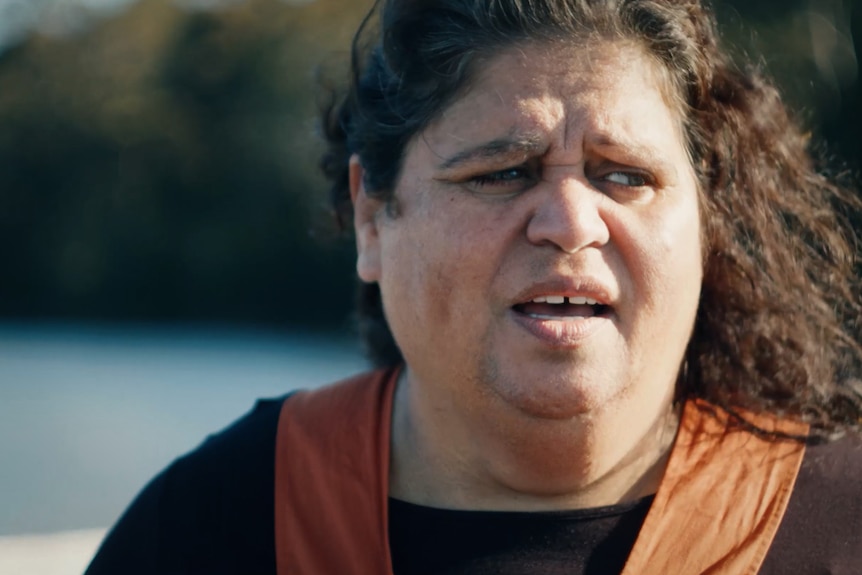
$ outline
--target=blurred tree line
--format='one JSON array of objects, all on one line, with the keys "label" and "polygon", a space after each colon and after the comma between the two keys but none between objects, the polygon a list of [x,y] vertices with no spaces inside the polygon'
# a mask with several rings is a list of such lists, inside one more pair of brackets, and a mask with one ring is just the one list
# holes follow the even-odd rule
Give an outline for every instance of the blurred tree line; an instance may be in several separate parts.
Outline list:
[{"label": "blurred tree line", "polygon": [[[343,326],[353,300],[353,241],[339,238],[329,221],[325,189],[316,167],[322,145],[315,135],[316,67],[343,72],[351,34],[371,2],[324,0],[294,6],[282,0],[245,0],[214,10],[185,9],[168,0],[140,0],[123,12],[80,33],[57,38],[33,34],[0,53],[0,263],[0,318],[107,319],[167,321],[201,320],[284,325]],[[827,142],[835,170],[862,166],[859,66],[853,40],[860,41],[860,12],[851,0],[733,0],[716,4],[726,38],[740,52],[765,63],[818,142]]]}]

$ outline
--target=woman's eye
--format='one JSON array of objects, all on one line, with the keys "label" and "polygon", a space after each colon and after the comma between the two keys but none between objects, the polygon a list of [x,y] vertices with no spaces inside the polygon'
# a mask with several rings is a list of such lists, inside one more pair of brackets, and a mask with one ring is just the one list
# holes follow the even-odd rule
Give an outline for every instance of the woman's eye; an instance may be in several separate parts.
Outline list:
[{"label": "woman's eye", "polygon": [[507,186],[513,183],[520,183],[532,179],[532,174],[526,167],[517,167],[515,168],[509,168],[472,177],[469,181],[478,187],[499,186]]},{"label": "woman's eye", "polygon": [[615,171],[605,175],[602,179],[611,183],[629,187],[642,187],[648,185],[650,182],[646,175],[635,172],[629,172]]}]

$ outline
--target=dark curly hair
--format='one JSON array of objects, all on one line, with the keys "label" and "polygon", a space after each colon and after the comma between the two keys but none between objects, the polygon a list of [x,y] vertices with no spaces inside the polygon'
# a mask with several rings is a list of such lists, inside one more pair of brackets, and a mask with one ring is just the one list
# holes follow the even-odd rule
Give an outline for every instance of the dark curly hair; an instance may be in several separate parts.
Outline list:
[{"label": "dark curly hair", "polygon": [[[689,153],[700,183],[705,245],[704,273],[700,305],[679,382],[680,395],[702,398],[732,413],[766,412],[807,421],[819,437],[862,429],[862,408],[859,281],[856,274],[857,245],[850,221],[862,213],[862,203],[849,187],[842,187],[821,174],[811,152],[809,139],[790,116],[778,93],[758,68],[737,66],[719,44],[713,15],[699,0],[378,0],[353,41],[351,83],[345,96],[334,99],[324,112],[324,130],[329,146],[321,166],[332,183],[331,201],[340,225],[348,228],[353,216],[348,183],[348,158],[357,153],[363,165],[367,192],[385,201],[391,200],[407,144],[469,87],[479,61],[520,42],[577,41],[594,38],[635,42],[663,66],[671,81],[683,117]],[[372,359],[381,366],[403,361],[386,322],[377,285],[359,284],[358,314],[360,331]]]}]

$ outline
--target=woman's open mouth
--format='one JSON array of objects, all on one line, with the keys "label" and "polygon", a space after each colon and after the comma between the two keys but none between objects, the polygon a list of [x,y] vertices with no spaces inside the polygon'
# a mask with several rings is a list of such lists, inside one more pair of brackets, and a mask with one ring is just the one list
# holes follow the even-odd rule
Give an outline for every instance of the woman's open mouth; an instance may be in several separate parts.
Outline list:
[{"label": "woman's open mouth", "polygon": [[536,297],[527,302],[516,304],[513,308],[514,312],[539,320],[574,320],[605,316],[610,315],[611,307],[594,299],[582,296],[567,297],[558,295]]}]

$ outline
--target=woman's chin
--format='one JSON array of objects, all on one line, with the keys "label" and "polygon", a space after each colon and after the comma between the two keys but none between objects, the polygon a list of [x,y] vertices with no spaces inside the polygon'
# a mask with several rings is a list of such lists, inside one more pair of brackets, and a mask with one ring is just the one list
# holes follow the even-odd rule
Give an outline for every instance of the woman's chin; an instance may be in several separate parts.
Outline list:
[{"label": "woman's chin", "polygon": [[523,379],[513,380],[509,378],[502,381],[498,379],[489,383],[495,394],[507,405],[527,417],[543,420],[567,420],[596,414],[607,408],[619,392],[605,382],[601,382],[581,376],[570,376],[537,376],[528,380]]}]

